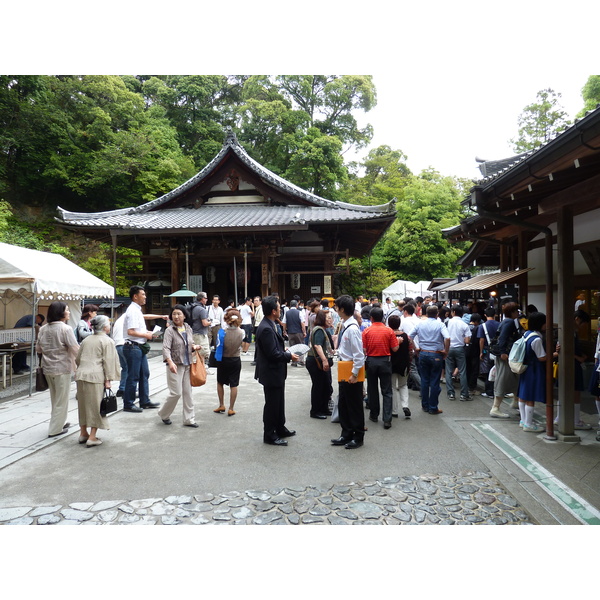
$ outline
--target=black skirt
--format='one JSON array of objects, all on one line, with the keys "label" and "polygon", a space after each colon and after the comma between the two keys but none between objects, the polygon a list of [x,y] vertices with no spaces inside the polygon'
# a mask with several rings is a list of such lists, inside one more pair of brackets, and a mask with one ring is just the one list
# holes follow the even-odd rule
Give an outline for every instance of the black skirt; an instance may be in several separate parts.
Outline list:
[{"label": "black skirt", "polygon": [[241,357],[224,357],[221,361],[217,361],[217,382],[223,385],[228,385],[231,387],[239,387],[239,382],[241,370]]}]

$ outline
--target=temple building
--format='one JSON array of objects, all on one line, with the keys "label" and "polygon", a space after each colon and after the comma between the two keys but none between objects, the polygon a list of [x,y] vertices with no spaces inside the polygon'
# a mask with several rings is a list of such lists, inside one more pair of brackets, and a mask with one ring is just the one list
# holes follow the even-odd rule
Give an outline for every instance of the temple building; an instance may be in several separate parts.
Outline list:
[{"label": "temple building", "polygon": [[221,150],[209,164],[193,177],[172,191],[140,206],[97,213],[69,212],[58,207],[58,221],[63,227],[111,244],[114,250],[121,246],[141,250],[144,269],[140,278],[145,280],[148,297],[147,311],[156,312],[171,305],[171,299],[164,297],[185,285],[194,292],[205,291],[209,295],[220,294],[223,306],[226,300],[275,292],[283,299],[297,295],[304,299],[338,294],[336,276],[340,259],[363,256],[369,253],[395,218],[395,202],[374,206],[363,206],[328,200],[300,188],[270,171],[252,159],[239,143],[234,133],[229,131]]}]

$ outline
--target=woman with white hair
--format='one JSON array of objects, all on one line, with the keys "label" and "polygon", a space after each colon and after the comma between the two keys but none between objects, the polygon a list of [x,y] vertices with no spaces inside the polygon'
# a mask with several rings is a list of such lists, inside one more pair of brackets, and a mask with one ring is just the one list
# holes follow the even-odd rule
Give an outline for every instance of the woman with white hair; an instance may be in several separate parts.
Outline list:
[{"label": "woman with white hair", "polygon": [[80,429],[79,443],[91,447],[102,444],[102,440],[96,436],[98,429],[109,429],[108,419],[100,415],[100,406],[105,389],[110,389],[112,380],[120,380],[120,364],[114,341],[109,337],[110,329],[110,322],[107,316],[100,315],[93,318],[90,323],[93,330],[93,335],[86,337],[81,344],[76,360],[77,368],[75,375]]}]

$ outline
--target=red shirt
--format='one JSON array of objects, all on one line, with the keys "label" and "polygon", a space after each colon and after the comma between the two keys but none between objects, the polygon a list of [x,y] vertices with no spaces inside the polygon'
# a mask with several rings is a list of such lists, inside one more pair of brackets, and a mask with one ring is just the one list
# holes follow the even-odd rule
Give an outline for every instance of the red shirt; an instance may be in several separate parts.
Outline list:
[{"label": "red shirt", "polygon": [[380,322],[373,322],[371,326],[365,329],[362,334],[363,346],[365,351],[365,355],[369,357],[382,356],[390,356],[392,349],[399,345],[398,339],[391,328]]}]

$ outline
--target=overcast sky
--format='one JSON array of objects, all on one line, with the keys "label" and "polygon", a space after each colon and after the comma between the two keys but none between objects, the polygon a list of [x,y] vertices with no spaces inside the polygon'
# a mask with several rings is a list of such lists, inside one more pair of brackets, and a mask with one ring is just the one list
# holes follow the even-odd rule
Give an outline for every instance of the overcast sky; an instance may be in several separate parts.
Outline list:
[{"label": "overcast sky", "polygon": [[[425,2],[407,1],[305,0],[301,3],[261,0],[250,3],[231,0],[226,5],[182,0],[174,5],[142,9],[140,4],[107,0],[101,5],[83,6],[80,1],[60,0],[52,4],[41,3],[33,13],[27,6],[6,7],[7,23],[14,25],[3,32],[4,50],[0,55],[1,73],[229,74],[338,73],[374,75],[379,104],[360,119],[373,125],[375,134],[371,148],[384,144],[404,152],[413,173],[431,166],[443,174],[479,179],[476,156],[488,159],[507,158],[515,153],[507,140],[517,135],[517,119],[525,106],[534,102],[538,91],[549,87],[562,94],[562,105],[571,119],[582,107],[581,89],[590,74],[600,74],[597,44],[600,3],[596,1],[506,0],[502,2],[429,0]],[[345,160],[355,160],[365,155],[348,152]]]}]

